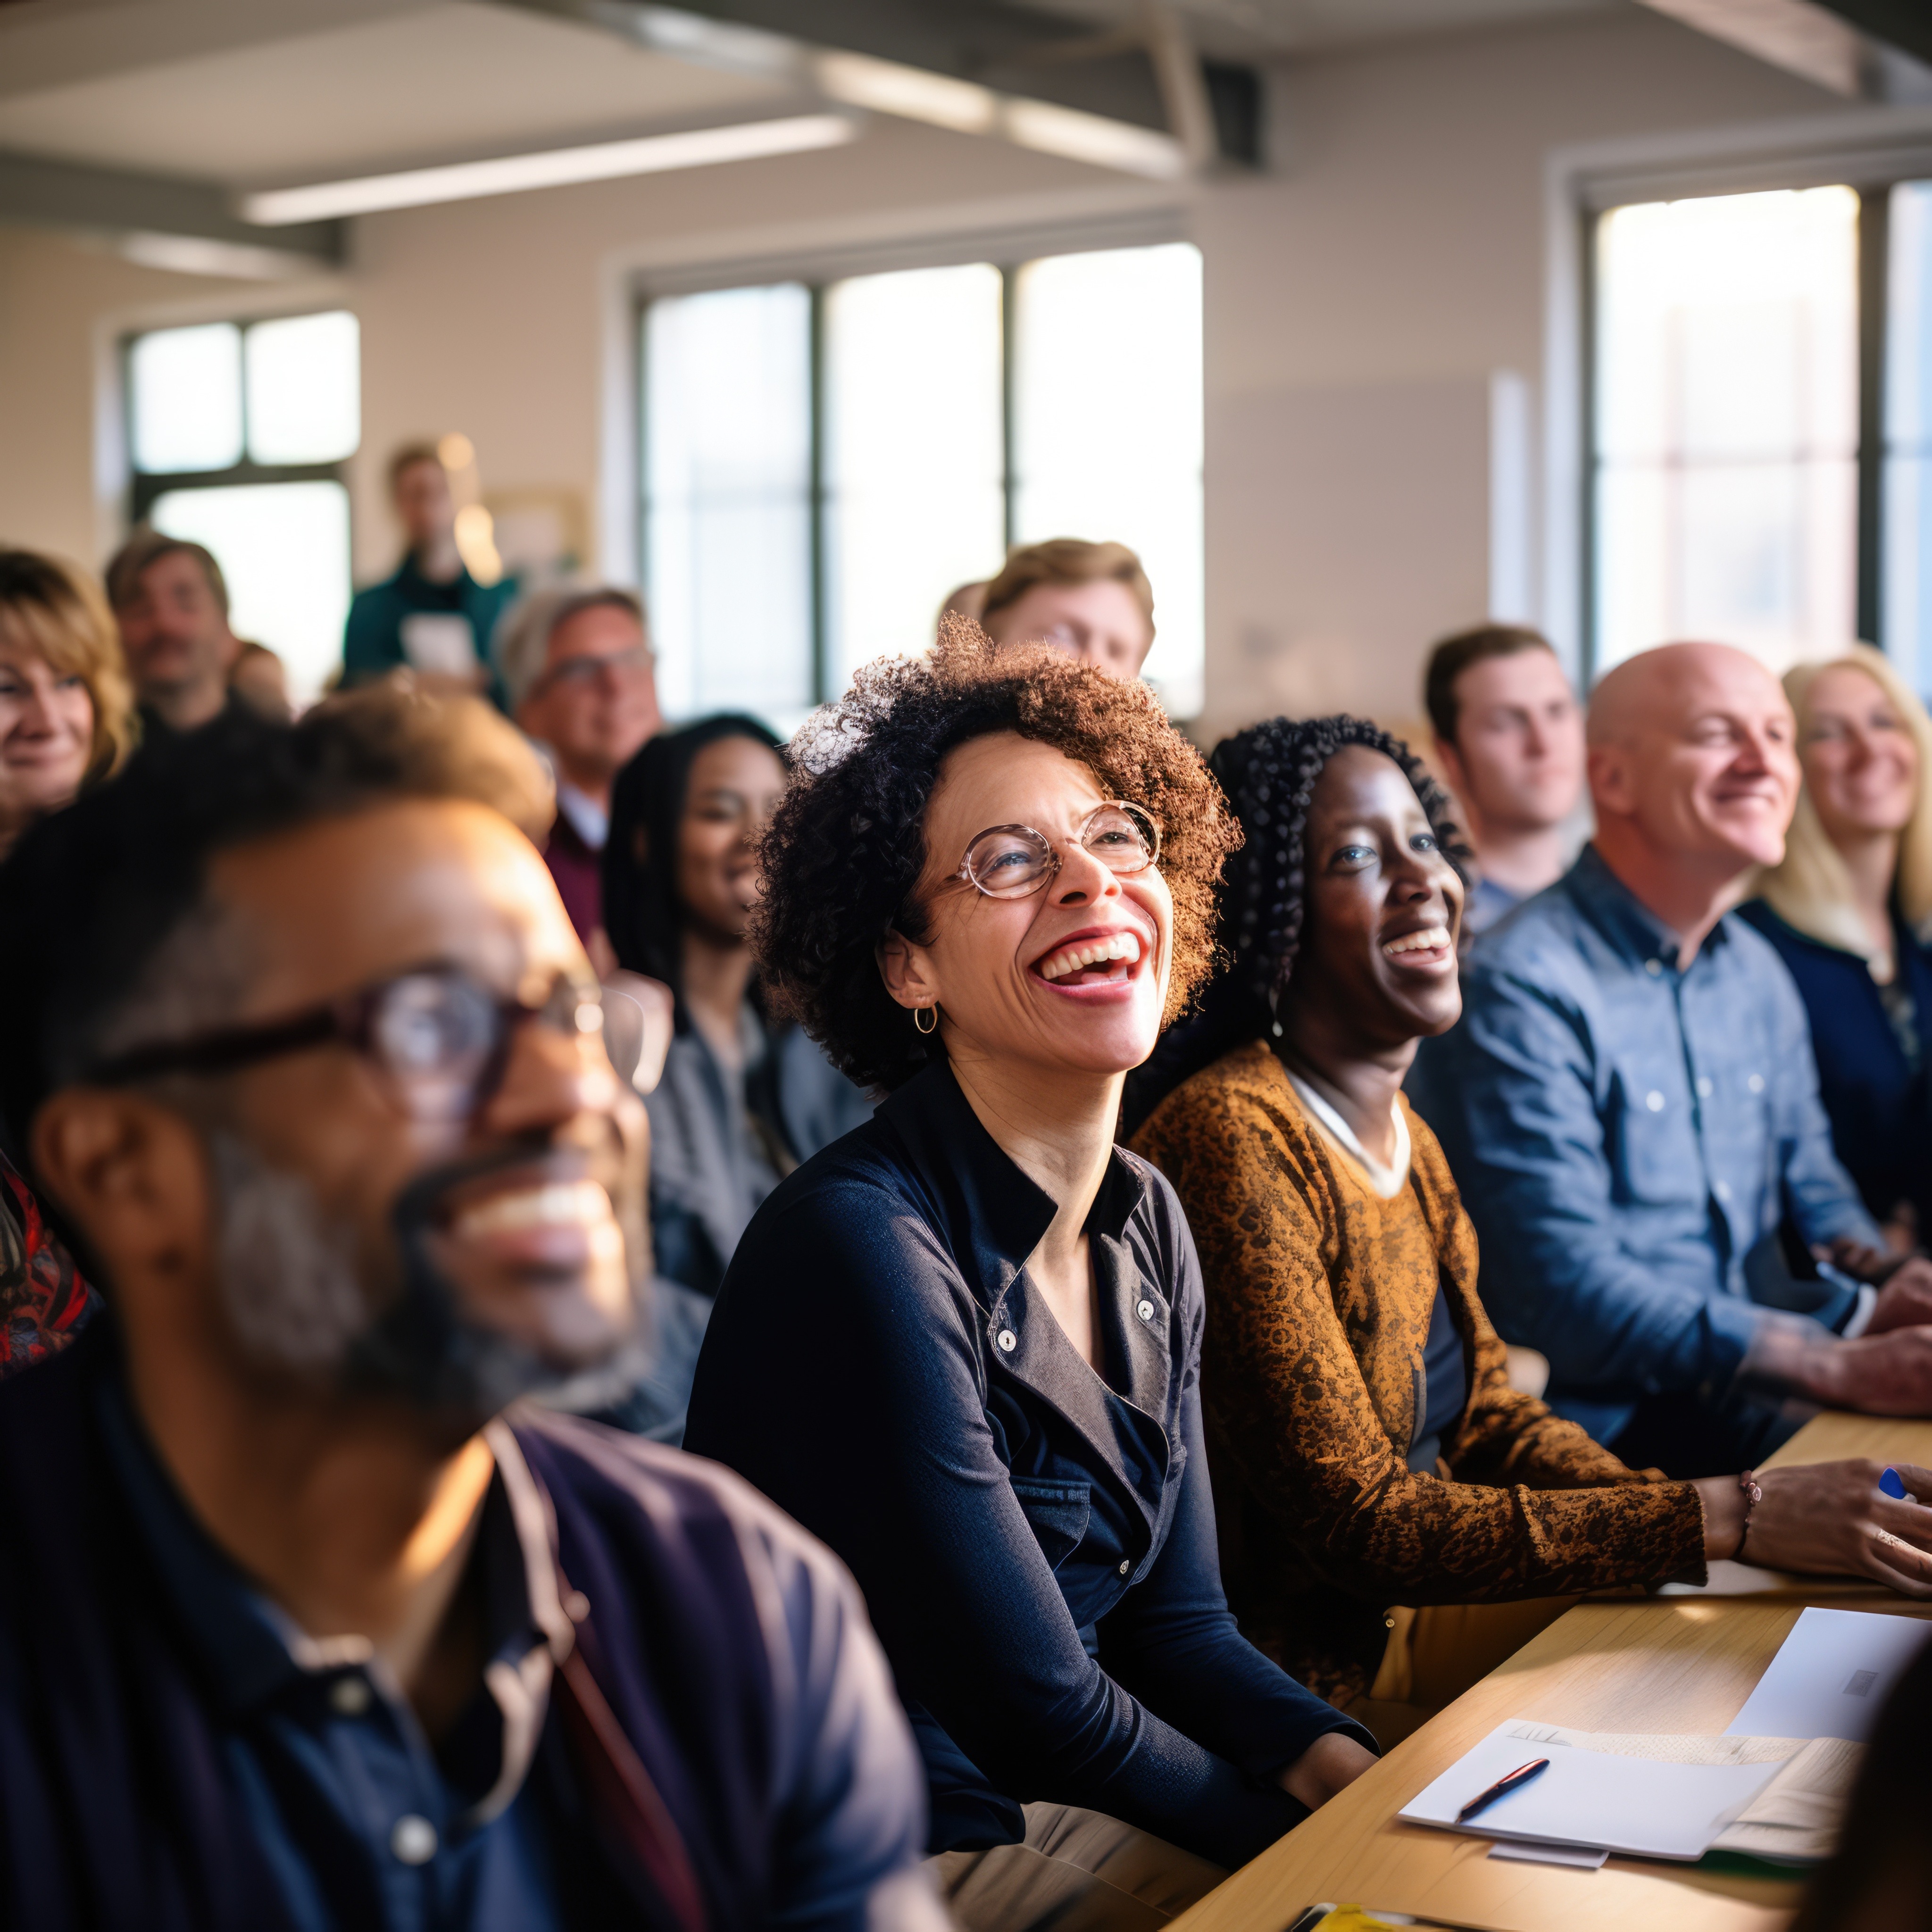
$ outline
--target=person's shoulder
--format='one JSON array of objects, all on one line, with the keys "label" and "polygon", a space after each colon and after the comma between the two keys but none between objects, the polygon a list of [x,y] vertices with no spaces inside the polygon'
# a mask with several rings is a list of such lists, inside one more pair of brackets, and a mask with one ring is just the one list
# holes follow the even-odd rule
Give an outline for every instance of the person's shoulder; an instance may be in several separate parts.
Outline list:
[{"label": "person's shoulder", "polygon": [[842,1598],[856,1609],[857,1591],[845,1566],[830,1549],[734,1471],[720,1462],[580,1417],[530,1407],[507,1418],[518,1449],[556,1504],[578,1506],[604,1529],[647,1557],[651,1566],[730,1593],[748,1582],[755,1596],[774,1583],[789,1597],[802,1581],[814,1598]]},{"label": "person's shoulder", "polygon": [[889,1123],[875,1114],[805,1162],[784,1179],[754,1213],[731,1258],[720,1300],[790,1293],[808,1276],[844,1301],[878,1298],[910,1302],[931,1272],[922,1262],[938,1257],[939,1211]]},{"label": "person's shoulder", "polygon": [[1215,1137],[1234,1127],[1250,1127],[1263,1120],[1280,1122],[1294,1115],[1289,1082],[1278,1058],[1264,1041],[1253,1040],[1238,1046],[1185,1081],[1162,1102],[1135,1136],[1133,1145],[1158,1162],[1161,1150],[1175,1150],[1202,1138]]},{"label": "person's shoulder", "polygon": [[1460,967],[1466,1006],[1523,999],[1574,998],[1587,1000],[1594,992],[1607,953],[1606,943],[1582,908],[1567,876],[1528,899],[1477,938]]},{"label": "person's shoulder", "polygon": [[768,1228],[783,1223],[788,1239],[806,1229],[848,1226],[854,1219],[868,1224],[895,1217],[913,1206],[917,1186],[904,1150],[888,1124],[874,1114],[803,1162],[781,1182],[754,1216],[746,1238],[764,1222]]},{"label": "person's shoulder", "polygon": [[[1744,969],[1756,973],[1774,970],[1781,982],[1788,975],[1784,963],[1786,954],[1802,950],[1828,955],[1839,950],[1792,927],[1762,900],[1756,900],[1736,908],[1724,920],[1726,937],[1736,949],[1736,958]],[[1862,960],[1854,960],[1861,973],[1867,970]]]}]

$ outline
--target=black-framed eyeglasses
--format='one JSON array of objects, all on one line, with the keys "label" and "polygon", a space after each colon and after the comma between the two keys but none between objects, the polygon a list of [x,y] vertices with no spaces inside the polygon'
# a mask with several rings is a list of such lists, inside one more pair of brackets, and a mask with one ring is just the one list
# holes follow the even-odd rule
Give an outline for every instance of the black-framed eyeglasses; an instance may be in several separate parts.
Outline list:
[{"label": "black-framed eyeglasses", "polygon": [[573,1038],[602,1033],[602,992],[596,982],[560,974],[543,999],[534,1004],[502,997],[458,968],[433,965],[416,968],[280,1020],[214,1030],[185,1039],[136,1047],[100,1062],[86,1076],[92,1084],[125,1084],[172,1073],[220,1074],[332,1041],[348,1046],[371,1062],[412,1118],[445,1124],[472,1119],[501,1083],[516,1029],[528,1022],[543,1023]]},{"label": "black-framed eyeglasses", "polygon": [[[1004,825],[983,830],[970,842],[956,878],[970,884],[985,896],[1001,899],[1024,896],[1038,890],[1061,868],[1062,856],[1046,836],[1028,826]],[[1097,806],[1080,824],[1074,838],[1084,849],[1118,874],[1130,875],[1145,870],[1159,862],[1160,831],[1151,814],[1139,806],[1123,800],[1110,800]]]}]

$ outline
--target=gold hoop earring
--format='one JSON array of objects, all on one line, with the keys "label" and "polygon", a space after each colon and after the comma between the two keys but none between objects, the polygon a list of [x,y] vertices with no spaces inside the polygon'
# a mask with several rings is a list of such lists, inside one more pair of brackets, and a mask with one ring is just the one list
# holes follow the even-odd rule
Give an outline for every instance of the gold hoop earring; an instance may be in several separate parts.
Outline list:
[{"label": "gold hoop earring", "polygon": [[[922,1035],[929,1035],[935,1031],[939,1023],[936,1006],[920,1006],[914,1010],[913,1018],[916,1030]],[[922,1020],[929,1018],[930,1024],[922,1024]]]}]

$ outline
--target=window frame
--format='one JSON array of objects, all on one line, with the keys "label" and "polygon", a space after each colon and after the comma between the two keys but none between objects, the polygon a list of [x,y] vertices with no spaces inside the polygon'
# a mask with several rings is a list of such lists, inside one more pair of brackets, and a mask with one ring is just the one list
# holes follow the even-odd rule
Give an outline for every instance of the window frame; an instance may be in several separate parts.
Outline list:
[{"label": "window frame", "polygon": [[832,285],[851,278],[891,272],[986,263],[999,272],[1001,288],[1000,466],[1004,543],[1010,549],[1016,539],[1020,478],[1016,467],[1016,292],[1018,274],[1028,263],[1047,257],[1185,243],[1201,248],[1179,210],[1140,211],[1110,223],[999,230],[916,242],[778,256],[640,274],[632,284],[630,368],[634,372],[632,540],[638,578],[650,601],[650,519],[648,310],[659,299],[784,283],[800,284],[808,292],[810,429],[807,502],[810,564],[811,704],[815,707],[836,699],[844,686],[832,681],[830,568],[826,548],[830,495],[827,465],[825,296]]},{"label": "window frame", "polygon": [[[246,370],[247,334],[258,326],[354,310],[348,304],[338,301],[292,310],[246,315],[215,315],[189,322],[158,322],[127,331],[119,338],[117,357],[122,446],[126,453],[125,523],[130,530],[145,522],[157,499],[177,490],[194,490],[248,485],[329,482],[341,486],[347,499],[352,556],[356,532],[355,494],[350,484],[350,469],[362,452],[361,433],[356,447],[341,458],[326,462],[290,464],[262,464],[248,457],[248,398],[245,374],[241,385],[242,458],[235,464],[216,470],[148,472],[139,468],[134,423],[136,403],[133,362],[135,346],[142,338],[183,328],[223,322],[236,328],[242,337],[242,368]],[[357,373],[359,393],[362,370],[359,348]]]},{"label": "window frame", "polygon": [[[1932,148],[1874,157],[1845,154],[1836,166],[1827,156],[1726,170],[1580,182],[1574,202],[1576,331],[1581,525],[1576,560],[1578,654],[1581,686],[1587,691],[1601,668],[1598,591],[1601,571],[1600,488],[1605,465],[1598,436],[1602,347],[1598,338],[1600,226],[1618,208],[1652,202],[1845,185],[1858,194],[1858,439],[1856,467],[1855,635],[1894,656],[1884,633],[1886,374],[1889,343],[1890,202],[1894,188],[1932,178]],[[1921,666],[1912,674],[1922,683],[1932,667]]]}]

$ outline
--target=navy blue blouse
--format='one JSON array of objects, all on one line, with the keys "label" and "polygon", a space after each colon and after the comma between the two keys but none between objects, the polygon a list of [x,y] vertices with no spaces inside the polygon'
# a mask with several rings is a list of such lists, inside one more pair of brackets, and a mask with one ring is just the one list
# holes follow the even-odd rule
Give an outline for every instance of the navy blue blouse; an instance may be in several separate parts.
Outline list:
[{"label": "navy blue blouse", "polygon": [[719,1294],[698,1367],[686,1445],[728,1463],[831,1546],[856,1573],[926,1760],[934,1851],[1017,1841],[1024,1802],[1051,1801],[1100,1810],[1231,1868],[1251,1858],[1306,1814],[1272,1779],[1327,1731],[1370,1735],[1291,1678],[1239,1634],[1222,1596],[1197,1384],[1204,1299],[1194,1246],[1172,1188],[1149,1164],[1118,1148],[1087,1224],[1096,1281],[1105,1380],[1078,1354],[1024,1268],[1056,1208],[992,1139],[943,1063],[926,1070],[883,1102],[874,1118],[798,1169],[762,1206],[740,1244]]},{"label": "navy blue blouse", "polygon": [[[1820,1097],[1831,1124],[1834,1149],[1875,1219],[1886,1219],[1903,1199],[1916,1208],[1922,1239],[1932,1238],[1932,1108],[1922,1046],[1932,1025],[1932,958],[1901,922],[1894,922],[1894,1004],[1901,994],[1910,1006],[1894,1018],[1864,959],[1792,928],[1761,899],[1742,907],[1739,914],[1769,940],[1791,973],[1807,1009],[1818,1066]],[[1899,1021],[1916,1051],[1909,1056]]]}]

